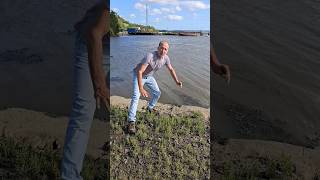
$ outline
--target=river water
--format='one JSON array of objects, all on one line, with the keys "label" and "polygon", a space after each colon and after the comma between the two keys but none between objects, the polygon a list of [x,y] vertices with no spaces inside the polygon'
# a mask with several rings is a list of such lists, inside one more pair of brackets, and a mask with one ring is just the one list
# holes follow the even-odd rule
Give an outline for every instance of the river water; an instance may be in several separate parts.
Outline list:
[{"label": "river water", "polygon": [[140,62],[147,52],[151,52],[156,50],[159,42],[162,40],[168,40],[170,46],[168,55],[180,81],[184,82],[182,89],[176,85],[169,72],[165,66],[154,74],[160,89],[162,93],[159,102],[180,105],[189,105],[205,107],[209,107],[210,101],[210,81],[209,42],[210,38],[202,36],[122,36],[120,37],[112,37],[111,40],[111,60],[110,58],[111,70],[110,74],[111,78],[110,84],[111,86],[111,95],[117,95],[125,97],[131,97],[132,93],[132,71],[136,64]]}]

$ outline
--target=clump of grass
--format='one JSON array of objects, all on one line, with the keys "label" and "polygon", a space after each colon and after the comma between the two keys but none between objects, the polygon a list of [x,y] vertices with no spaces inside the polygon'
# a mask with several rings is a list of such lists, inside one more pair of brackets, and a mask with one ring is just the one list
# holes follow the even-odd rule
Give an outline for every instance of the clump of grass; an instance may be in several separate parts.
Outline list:
[{"label": "clump of grass", "polygon": [[108,156],[104,156],[97,159],[93,159],[92,157],[86,156],[84,162],[83,168],[81,174],[82,178],[88,180],[103,180],[108,179],[109,176],[110,178],[110,170],[109,172],[110,167],[109,167],[110,165],[108,161],[109,157]]},{"label": "clump of grass", "polygon": [[283,153],[278,161],[279,165],[279,170],[284,173],[282,174],[286,177],[292,177],[295,172],[296,168],[294,164],[291,160],[290,157],[284,154]]},{"label": "clump of grass", "polygon": [[224,163],[222,168],[223,172],[221,178],[223,180],[238,180],[238,179],[242,180],[269,179],[298,179],[295,175],[295,166],[288,156],[283,155],[277,159],[272,159],[268,157],[251,157],[244,159],[238,159],[230,161]]},{"label": "clump of grass", "polygon": [[[6,179],[60,179],[60,163],[62,155],[62,152],[57,150],[52,150],[50,146],[46,146],[41,149],[33,147],[29,144],[25,144],[15,139],[10,137],[6,137],[2,136],[0,139],[0,166],[2,170],[5,170],[6,174],[0,174],[0,176]],[[94,160],[92,157],[86,156],[84,161],[84,165],[82,175],[84,179],[106,179],[107,173],[107,160],[103,158],[98,159]]]},{"label": "clump of grass", "polygon": [[43,178],[49,178],[54,179],[58,178],[59,174],[59,154],[46,148],[42,150],[37,151],[37,152],[33,149],[31,145],[23,144],[16,141],[12,138],[0,137],[0,155],[1,167],[7,170],[13,174],[18,177],[28,177],[32,179]]},{"label": "clump of grass", "polygon": [[[140,179],[144,178],[159,179],[209,179],[209,144],[207,140],[209,137],[209,130],[204,123],[204,118],[201,113],[195,112],[190,115],[171,116],[167,115],[157,115],[153,113],[141,112],[137,112],[137,119],[136,123],[137,133],[131,136],[127,135],[123,130],[121,137],[111,137],[113,145],[111,149],[111,178],[117,178],[121,176],[125,178],[135,178]],[[111,114],[111,120],[112,134],[125,127],[127,118],[127,111],[118,107],[112,107]]]}]

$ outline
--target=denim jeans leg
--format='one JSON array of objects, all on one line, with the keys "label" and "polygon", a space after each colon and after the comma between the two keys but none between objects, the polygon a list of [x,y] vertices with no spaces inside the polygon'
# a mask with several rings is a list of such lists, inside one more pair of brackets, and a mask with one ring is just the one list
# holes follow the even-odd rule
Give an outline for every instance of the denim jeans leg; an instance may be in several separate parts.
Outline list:
[{"label": "denim jeans leg", "polygon": [[88,59],[85,45],[78,38],[76,41],[74,69],[74,75],[72,108],[66,134],[62,163],[61,164],[61,178],[71,180],[81,180],[82,178],[80,175],[89,137],[89,134],[96,106],[96,102],[94,96],[94,92],[89,70]]},{"label": "denim jeans leg", "polygon": [[[128,115],[128,121],[131,122],[131,121],[135,122],[136,120],[136,113],[140,96],[140,93],[138,84],[138,80],[137,76],[135,72],[133,72],[133,94],[132,96],[130,105]],[[143,86],[147,80],[143,78],[142,81]]]},{"label": "denim jeans leg", "polygon": [[148,88],[150,89],[151,93],[152,96],[150,102],[149,100],[148,109],[153,109],[159,99],[161,95],[161,92],[155,79],[153,76],[149,76],[151,77],[148,77],[147,82],[145,83]]}]

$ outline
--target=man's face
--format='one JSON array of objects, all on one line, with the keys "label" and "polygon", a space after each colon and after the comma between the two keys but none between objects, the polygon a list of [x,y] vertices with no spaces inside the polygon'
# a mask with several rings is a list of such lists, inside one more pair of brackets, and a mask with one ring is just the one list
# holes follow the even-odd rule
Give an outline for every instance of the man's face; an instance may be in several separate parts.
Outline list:
[{"label": "man's face", "polygon": [[158,55],[161,57],[165,56],[168,52],[169,47],[168,43],[162,43],[158,48]]}]

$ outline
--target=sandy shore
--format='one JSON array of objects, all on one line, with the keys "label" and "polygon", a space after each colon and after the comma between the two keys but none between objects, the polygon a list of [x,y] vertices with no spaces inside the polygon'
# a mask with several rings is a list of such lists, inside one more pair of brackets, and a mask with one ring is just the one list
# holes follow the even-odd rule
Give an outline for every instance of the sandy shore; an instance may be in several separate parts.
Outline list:
[{"label": "sandy shore", "polygon": [[[209,122],[210,110],[209,108],[205,108],[196,106],[189,106],[185,105],[179,106],[169,104],[157,103],[155,108],[162,114],[177,115],[189,114],[194,111],[196,112],[200,112],[204,117],[204,118],[207,123]],[[110,98],[111,100],[110,101],[111,105],[116,106],[118,106],[124,108],[128,108],[128,107],[130,104],[131,99],[126,98],[119,96],[111,96]],[[139,102],[138,107],[138,111],[144,110],[142,109],[146,107],[147,107],[148,101],[146,100],[140,99]]]},{"label": "sandy shore", "polygon": [[[268,157],[276,159],[284,154],[288,156],[295,165],[296,169],[296,174],[306,179],[310,179],[319,171],[320,163],[320,148],[311,149],[309,148],[271,141],[255,140],[233,139],[228,139],[225,144],[222,145],[216,142],[212,144],[213,154],[211,157],[217,167],[218,167],[224,162],[237,159],[241,160],[252,157]],[[57,116],[51,113],[39,112],[18,108],[8,108],[0,111],[0,133],[3,135],[14,137],[21,140],[26,143],[30,143],[39,147],[46,145],[46,144],[50,146],[53,141],[58,140],[59,144],[63,144],[65,132],[68,120],[68,117],[64,116]],[[88,154],[94,157],[99,157],[103,152],[101,149],[105,142],[106,138],[106,123],[96,119],[93,122],[91,130],[87,153]],[[196,110],[206,115],[209,111],[208,109],[186,106],[179,107],[163,104],[159,104],[156,106],[160,109],[161,113],[167,113],[175,115],[186,113]],[[112,96],[111,101],[112,105],[126,109],[130,100],[119,96]],[[139,104],[139,110],[143,110],[143,107],[146,105],[147,101],[141,100]]]},{"label": "sandy shore", "polygon": [[[233,160],[243,161],[247,159],[258,159],[262,157],[265,157],[273,159],[279,159],[284,155],[290,158],[290,161],[294,164],[296,169],[295,173],[298,177],[298,179],[304,179],[308,180],[314,178],[317,173],[319,176],[320,168],[320,148],[312,149],[299,146],[271,141],[256,140],[234,139],[230,139],[227,144],[223,145],[216,143],[212,144],[213,154],[214,158],[212,159],[215,166],[217,170],[219,170],[219,167],[225,162]],[[218,171],[213,172],[214,177],[218,177],[219,175]]]},{"label": "sandy shore", "polygon": [[[59,116],[54,113],[49,112],[41,112],[19,108],[8,108],[0,111],[0,134],[7,136],[14,137],[23,141],[40,147],[46,145],[52,146],[51,145],[53,141],[57,140],[60,145],[63,145],[68,120],[68,116]],[[87,151],[88,154],[94,157],[99,157],[103,153],[102,148],[106,141],[107,136],[107,123],[99,120],[100,119],[94,119],[90,133],[90,138]],[[193,111],[201,112],[204,116],[207,123],[208,123],[209,109],[192,106],[181,106],[181,107],[165,104],[158,103],[157,107],[162,114],[178,115],[191,113]],[[111,102],[112,106],[118,106],[126,109],[130,102],[130,100],[119,96],[111,96]],[[141,100],[139,104],[138,110],[141,110],[147,104],[147,100]]]},{"label": "sandy shore", "polygon": [[[30,143],[35,147],[52,146],[52,144],[56,139],[61,149],[63,146],[66,129],[68,121],[68,117],[64,116],[57,117],[54,114],[18,108],[11,108],[0,111],[0,134],[11,137],[13,137],[26,143]],[[87,150],[88,154],[94,157],[98,157],[102,155],[103,151],[102,149],[104,144],[106,141],[106,123],[101,121],[95,118],[92,124],[90,135],[90,138]]]}]

